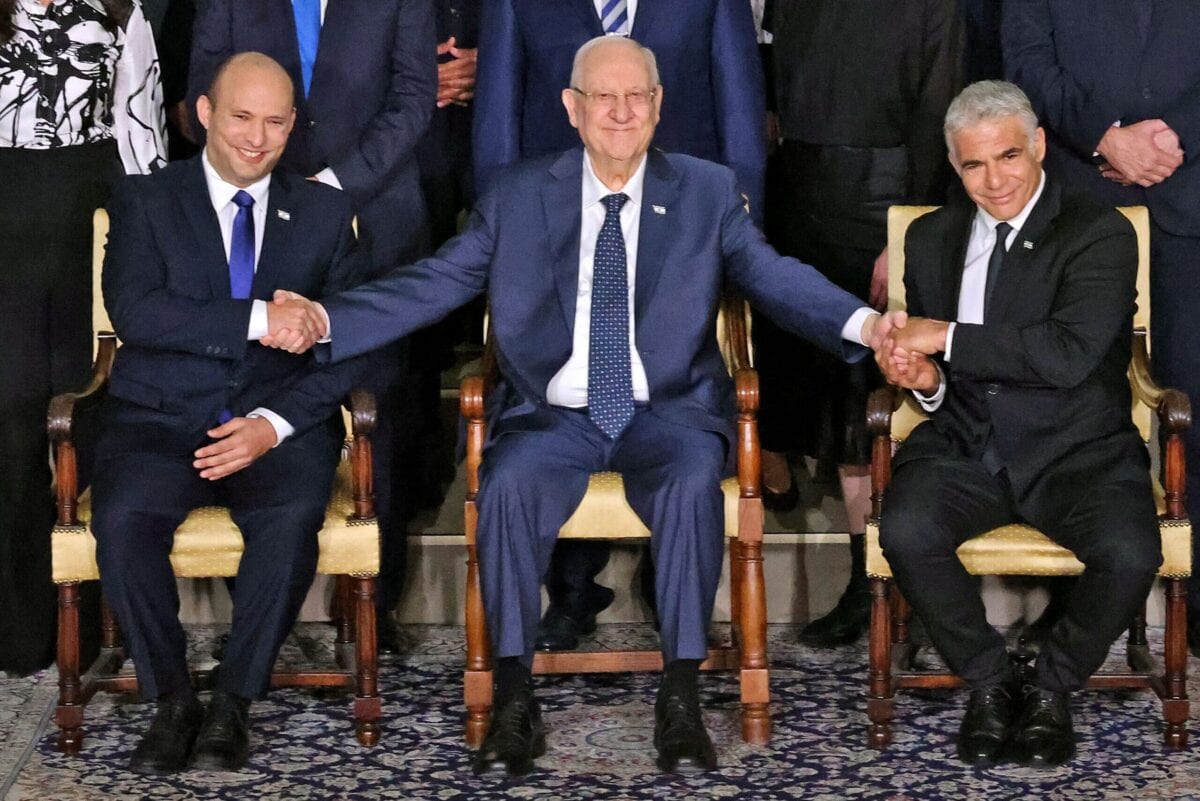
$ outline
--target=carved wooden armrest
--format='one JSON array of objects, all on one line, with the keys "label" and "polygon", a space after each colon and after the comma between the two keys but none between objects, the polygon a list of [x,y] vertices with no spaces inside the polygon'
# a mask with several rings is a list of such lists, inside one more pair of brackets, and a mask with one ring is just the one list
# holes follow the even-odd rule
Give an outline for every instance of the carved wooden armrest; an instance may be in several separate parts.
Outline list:
[{"label": "carved wooden armrest", "polygon": [[757,413],[760,401],[759,379],[756,370],[743,366],[735,371],[734,378],[738,411],[737,426],[737,466],[741,498],[761,497],[761,449],[757,424]]},{"label": "carved wooden armrest", "polygon": [[483,375],[470,375],[463,379],[460,389],[460,411],[466,422],[466,453],[465,457],[467,485],[467,500],[475,500],[479,487],[478,469],[481,462],[485,432],[484,405],[485,381]]},{"label": "carved wooden armrest", "polygon": [[901,394],[894,386],[883,386],[869,394],[867,405],[867,428],[872,438],[871,481],[872,519],[878,520],[881,510],[882,497],[891,477],[892,446],[891,435],[892,416],[901,401]]},{"label": "carved wooden armrest", "polygon": [[351,474],[351,489],[354,506],[353,519],[368,520],[375,517],[373,490],[372,445],[369,436],[375,429],[377,422],[377,406],[374,394],[366,389],[354,389],[350,393],[345,403],[351,414],[351,441],[350,452]]},{"label": "carved wooden armrest", "polygon": [[1161,387],[1153,380],[1147,348],[1147,332],[1138,329],[1133,338],[1129,376],[1132,393],[1137,401],[1155,409],[1159,422],[1163,448],[1163,484],[1166,506],[1166,517],[1173,519],[1183,519],[1187,516],[1183,501],[1186,485],[1185,457],[1182,436],[1192,425],[1190,402],[1186,394],[1174,389]]}]

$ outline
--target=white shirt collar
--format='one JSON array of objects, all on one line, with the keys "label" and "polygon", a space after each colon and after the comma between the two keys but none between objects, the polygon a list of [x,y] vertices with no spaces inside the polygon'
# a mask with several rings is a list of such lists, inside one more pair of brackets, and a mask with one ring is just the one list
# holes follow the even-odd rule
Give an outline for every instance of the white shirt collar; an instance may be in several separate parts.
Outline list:
[{"label": "white shirt collar", "polygon": [[[232,202],[233,197],[242,188],[227,182],[220,176],[210,162],[206,147],[201,157],[211,202],[214,208],[218,213]],[[259,209],[264,208],[272,175],[268,174],[249,186],[245,187],[245,191],[250,194],[255,203],[255,208]]]},{"label": "white shirt collar", "polygon": [[[606,196],[614,193],[595,174],[588,155],[585,149],[583,157],[583,186],[582,201],[584,209],[594,203],[598,203]],[[626,195],[634,205],[640,205],[643,193],[644,175],[649,154],[644,154],[641,162],[620,192]]]},{"label": "white shirt collar", "polygon": [[[1046,181],[1045,170],[1041,170],[1038,188],[1027,203],[1018,214],[1006,221],[1012,227],[1013,231],[1020,231],[1042,195]],[[987,232],[992,232],[1000,221],[995,218],[982,208],[977,206],[977,221],[986,227]]]}]

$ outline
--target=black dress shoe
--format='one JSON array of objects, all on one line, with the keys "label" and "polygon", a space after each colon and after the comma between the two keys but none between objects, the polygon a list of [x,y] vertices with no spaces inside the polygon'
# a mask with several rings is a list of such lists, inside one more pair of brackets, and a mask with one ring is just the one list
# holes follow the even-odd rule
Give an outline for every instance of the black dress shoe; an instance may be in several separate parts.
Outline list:
[{"label": "black dress shoe", "polygon": [[1064,764],[1075,755],[1075,742],[1068,693],[1051,691],[1030,686],[1025,691],[1022,714],[1014,730],[1012,741],[1012,754],[1022,764],[1044,767]]},{"label": "black dress shoe", "polygon": [[168,775],[185,769],[203,717],[203,708],[195,698],[179,699],[173,696],[165,696],[157,701],[157,710],[149,728],[135,749],[129,764],[130,771],[148,775]]},{"label": "black dress shoe", "polygon": [[250,701],[230,693],[215,691],[205,713],[203,722],[196,740],[191,767],[201,770],[231,772],[241,770],[247,764],[249,755],[249,713]]},{"label": "black dress shoe", "polygon": [[797,506],[799,499],[799,492],[797,482],[789,466],[788,472],[790,481],[789,487],[783,491],[775,491],[764,484],[762,488],[762,501],[764,508],[774,512],[782,513],[791,511]]},{"label": "black dress shoe", "polygon": [[377,650],[379,655],[396,655],[402,652],[402,640],[398,625],[388,611],[377,610],[376,630]]},{"label": "black dress shoe", "polygon": [[540,623],[535,644],[538,650],[549,651],[574,650],[578,645],[580,636],[595,632],[597,615],[611,604],[615,596],[611,589],[597,585],[590,602],[580,604],[551,602]]},{"label": "black dress shoe", "polygon": [[693,687],[670,687],[665,684],[660,688],[655,705],[655,721],[654,744],[658,753],[656,766],[663,772],[693,773],[715,770],[717,765],[715,750],[704,724],[700,709],[698,696]]},{"label": "black dress shoe", "polygon": [[212,658],[218,662],[223,661],[228,644],[230,634],[226,632],[219,635],[214,643],[211,653]]},{"label": "black dress shoe", "polygon": [[820,648],[828,648],[856,642],[868,628],[870,619],[871,597],[865,581],[861,583],[852,580],[842,595],[834,609],[824,616],[809,623],[798,635],[798,640],[803,644]]},{"label": "black dress shoe", "polygon": [[972,690],[956,743],[956,752],[959,760],[972,765],[989,765],[1001,760],[1015,714],[1012,694],[1006,686],[1000,684]]},{"label": "black dress shoe", "polygon": [[539,707],[530,689],[523,688],[494,710],[488,732],[482,745],[472,761],[472,768],[475,774],[505,774],[517,776],[529,773],[534,767],[533,760],[543,755],[546,749],[544,728]]}]

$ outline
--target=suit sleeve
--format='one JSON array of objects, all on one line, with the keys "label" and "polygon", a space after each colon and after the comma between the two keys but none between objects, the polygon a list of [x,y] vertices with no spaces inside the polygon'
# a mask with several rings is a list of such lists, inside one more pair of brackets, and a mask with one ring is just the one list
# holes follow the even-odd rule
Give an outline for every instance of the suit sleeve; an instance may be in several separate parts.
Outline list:
[{"label": "suit sleeve", "polygon": [[1002,48],[1006,77],[1026,92],[1040,121],[1064,140],[1083,158],[1090,158],[1106,130],[1123,116],[1122,111],[1103,98],[1094,96],[1083,87],[1078,78],[1058,63],[1054,44],[1055,30],[1048,0],[1007,0],[1003,5]]},{"label": "suit sleeve", "polygon": [[473,155],[477,193],[484,195],[498,168],[520,159],[521,114],[524,102],[525,56],[512,0],[490,0],[482,5],[479,39],[476,92],[473,125]]},{"label": "suit sleeve", "polygon": [[781,326],[847,361],[858,361],[869,353],[868,348],[842,340],[842,329],[852,315],[867,304],[835,285],[812,266],[777,253],[765,240],[746,213],[731,174],[722,194],[728,199],[721,223],[720,237],[726,277],[755,307]]},{"label": "suit sleeve", "polygon": [[[394,169],[412,156],[428,125],[436,102],[437,72],[435,55],[437,45],[434,15],[430,0],[400,0],[396,18],[392,52],[389,65],[390,83],[385,102],[365,128],[356,144],[333,157],[329,164],[343,188],[354,199],[356,208],[361,208],[391,179]],[[380,68],[380,65],[363,64],[362,69]]]},{"label": "suit sleeve", "polygon": [[766,111],[763,74],[758,50],[752,10],[746,0],[717,0],[712,33],[711,58],[716,126],[722,162],[734,170],[738,180],[738,188],[749,197],[752,219],[761,226],[763,217],[764,183],[766,156]]},{"label": "suit sleeve", "polygon": [[1011,324],[957,324],[955,332],[951,364],[955,376],[982,381],[1008,382],[1020,385],[1070,389],[1085,380],[1098,366],[1120,333],[1129,326],[1136,294],[1137,243],[1130,225],[1122,219],[1120,228],[1110,223],[1105,230],[1096,232],[1087,243],[1068,256],[1048,319],[1022,328]]},{"label": "suit sleeve", "polygon": [[197,3],[193,27],[193,35],[187,80],[186,103],[193,131],[200,142],[204,141],[205,130],[196,116],[196,100],[206,93],[218,67],[234,53],[231,4],[235,0],[207,0]]},{"label": "suit sleeve", "polygon": [[1200,81],[1189,87],[1172,106],[1169,110],[1162,114],[1162,119],[1178,134],[1184,153],[1185,161],[1190,161],[1200,156]]},{"label": "suit sleeve", "polygon": [[143,192],[143,179],[132,177],[121,182],[109,203],[110,228],[102,274],[102,288],[104,301],[119,338],[127,344],[149,349],[183,352],[203,357],[231,360],[242,359],[247,345],[246,337],[252,305],[250,300],[220,299],[199,300],[173,291],[167,284],[167,269],[146,213],[146,204],[155,202],[154,195]]},{"label": "suit sleeve", "polygon": [[908,203],[937,204],[945,201],[945,190],[950,177],[943,131],[945,112],[961,85],[962,59],[964,36],[963,26],[953,0],[932,0],[925,5],[922,56],[924,64],[921,71],[922,81],[910,124],[906,145],[909,153],[909,174]]}]

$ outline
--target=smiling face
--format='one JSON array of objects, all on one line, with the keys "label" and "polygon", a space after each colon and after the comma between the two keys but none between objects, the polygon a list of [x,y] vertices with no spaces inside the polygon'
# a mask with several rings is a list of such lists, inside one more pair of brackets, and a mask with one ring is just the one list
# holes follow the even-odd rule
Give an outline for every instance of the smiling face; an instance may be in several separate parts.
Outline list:
[{"label": "smiling face", "polygon": [[1019,117],[1013,116],[983,120],[957,132],[952,136],[951,162],[958,173],[968,194],[977,205],[997,220],[1006,221],[1017,215],[1031,199],[1040,184],[1041,165],[1045,152],[1045,135],[1042,128],[1037,128],[1031,140]]},{"label": "smiling face", "polygon": [[295,119],[291,81],[281,67],[268,60],[248,59],[229,64],[216,78],[207,95],[200,97],[197,103],[197,114],[208,133],[206,150],[210,162],[222,179],[244,189],[270,173],[281,157]]},{"label": "smiling face", "polygon": [[638,45],[625,38],[601,43],[586,54],[577,87],[564,90],[563,99],[572,125],[577,128],[596,172],[628,173],[635,169],[648,149],[658,122],[662,99],[662,87],[654,84],[647,62]]}]

